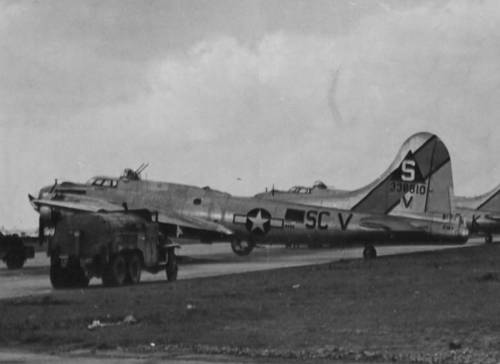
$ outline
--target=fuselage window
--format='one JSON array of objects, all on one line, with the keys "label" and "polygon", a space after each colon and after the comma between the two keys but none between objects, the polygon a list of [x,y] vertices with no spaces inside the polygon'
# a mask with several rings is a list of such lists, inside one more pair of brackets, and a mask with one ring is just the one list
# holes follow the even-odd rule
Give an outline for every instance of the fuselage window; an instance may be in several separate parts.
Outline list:
[{"label": "fuselage window", "polygon": [[305,211],[303,210],[287,209],[285,215],[285,220],[287,221],[291,221],[300,223],[304,223]]},{"label": "fuselage window", "polygon": [[195,205],[199,205],[201,204],[201,200],[200,198],[196,198],[193,200],[193,204]]}]

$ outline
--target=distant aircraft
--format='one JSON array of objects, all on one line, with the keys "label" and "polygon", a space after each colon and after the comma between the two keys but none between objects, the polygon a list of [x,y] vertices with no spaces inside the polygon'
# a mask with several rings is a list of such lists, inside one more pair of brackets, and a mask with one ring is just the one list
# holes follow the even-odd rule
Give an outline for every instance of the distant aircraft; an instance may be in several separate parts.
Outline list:
[{"label": "distant aircraft", "polygon": [[[365,197],[363,204],[381,207],[370,213],[354,209],[349,210],[248,197],[238,197],[206,187],[201,188],[188,185],[142,180],[139,175],[144,166],[135,171],[127,169],[121,177],[96,176],[85,183],[63,182],[41,188],[37,198],[29,195],[30,202],[39,215],[39,229],[41,237],[50,239],[62,218],[71,214],[101,212],[128,213],[147,210],[156,216],[156,220],[165,235],[181,237],[197,237],[203,242],[228,241],[236,255],[248,255],[258,243],[281,243],[298,242],[310,244],[325,243],[332,245],[360,244],[365,246],[363,254],[366,259],[377,256],[374,244],[437,243],[451,243],[466,242],[468,231],[460,216],[453,215],[449,201],[452,184],[449,155],[436,144],[403,165],[402,173],[395,174],[383,190]],[[401,212],[399,216],[392,216],[388,213],[396,210]],[[56,250],[48,254],[59,254]],[[413,181],[407,181],[410,175]]]},{"label": "distant aircraft", "polygon": [[[329,188],[321,181],[316,181],[311,187],[303,186],[295,186],[286,191],[273,189],[254,196],[260,198],[315,205],[324,207],[339,208],[362,212],[379,212],[383,205],[370,203],[374,197],[384,193],[393,183],[394,175],[415,183],[422,188],[421,180],[425,177],[425,170],[415,168],[422,154],[427,154],[431,148],[438,155],[433,162],[432,168],[439,167],[441,163],[445,163],[449,156],[445,145],[436,135],[423,132],[413,135],[405,141],[391,165],[381,176],[367,186],[354,190],[344,190]],[[480,196],[472,197],[453,196],[451,203],[453,204],[455,213],[459,214],[465,219],[471,234],[484,235],[487,243],[492,242],[492,234],[500,232],[500,185],[491,191]],[[409,195],[402,199],[408,204],[414,203]],[[402,210],[396,209],[389,212],[390,215],[398,215]],[[399,189],[399,184],[394,186]]]},{"label": "distant aircraft", "polygon": [[492,190],[479,196],[471,197],[456,196],[454,199],[457,213],[458,212],[465,218],[471,234],[485,236],[485,243],[492,243],[493,239],[492,235],[500,233],[500,185]]}]

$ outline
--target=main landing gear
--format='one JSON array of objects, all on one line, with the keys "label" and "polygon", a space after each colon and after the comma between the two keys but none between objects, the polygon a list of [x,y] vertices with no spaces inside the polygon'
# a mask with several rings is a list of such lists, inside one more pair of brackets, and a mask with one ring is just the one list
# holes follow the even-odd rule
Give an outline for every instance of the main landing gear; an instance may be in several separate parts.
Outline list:
[{"label": "main landing gear", "polygon": [[234,237],[231,242],[231,247],[234,253],[239,256],[245,256],[249,255],[254,248],[255,247],[255,243],[250,241],[242,241],[241,239]]},{"label": "main landing gear", "polygon": [[365,260],[369,260],[374,259],[377,257],[377,252],[374,246],[370,244],[366,244],[364,249],[363,252],[363,257]]}]

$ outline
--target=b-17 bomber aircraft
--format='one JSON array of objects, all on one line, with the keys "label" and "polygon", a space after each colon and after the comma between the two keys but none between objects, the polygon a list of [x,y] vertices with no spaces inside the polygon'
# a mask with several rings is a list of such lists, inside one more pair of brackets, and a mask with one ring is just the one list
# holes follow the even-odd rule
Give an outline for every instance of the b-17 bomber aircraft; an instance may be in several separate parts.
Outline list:
[{"label": "b-17 bomber aircraft", "polygon": [[[434,153],[425,153],[410,164],[416,168],[409,173],[406,167],[400,175],[394,175],[392,183],[382,190],[378,190],[366,203],[381,207],[375,212],[349,210],[248,197],[237,197],[212,189],[172,183],[142,180],[139,171],[127,169],[121,177],[94,177],[86,183],[63,182],[41,188],[38,197],[29,196],[30,202],[39,214],[39,229],[41,237],[53,235],[64,220],[77,214],[112,213],[114,221],[121,215],[144,211],[155,216],[160,229],[166,236],[197,237],[203,242],[228,241],[236,255],[248,255],[257,243],[281,243],[298,242],[310,244],[325,243],[332,245],[357,244],[365,245],[364,257],[376,257],[375,244],[434,243],[438,242],[449,243],[466,242],[468,230],[459,216],[454,216],[450,208],[449,199],[452,184],[449,157],[438,161],[444,165],[437,169],[433,164]],[[412,175],[418,170],[426,174],[423,183],[407,185],[407,173]],[[49,252],[53,262],[60,262],[56,249]],[[401,211],[400,216],[392,216],[388,213],[396,210]],[[95,252],[97,261],[103,252]],[[126,261],[128,255],[124,254],[122,261]],[[409,199],[416,201],[409,205]]]},{"label": "b-17 bomber aircraft", "polygon": [[496,186],[493,190],[478,196],[472,197],[455,196],[454,200],[457,212],[458,212],[466,219],[467,225],[471,234],[479,235],[485,237],[485,242],[490,244],[493,240],[492,235],[500,233],[500,186]]},{"label": "b-17 bomber aircraft", "polygon": [[[437,153],[434,161],[430,168],[436,169],[444,167],[449,159],[448,151],[444,144],[436,135],[424,132],[420,132],[412,136],[405,141],[391,165],[381,176],[367,186],[354,190],[344,190],[329,188],[322,181],[317,181],[311,187],[303,186],[295,186],[286,191],[273,189],[256,195],[255,197],[259,198],[307,204],[325,207],[340,208],[363,212],[380,212],[384,206],[370,202],[385,189],[409,189],[413,188],[422,190],[429,181],[425,181],[428,170],[420,168],[422,157],[430,152]],[[471,234],[484,235],[487,243],[492,241],[492,234],[500,232],[500,185],[491,191],[476,197],[469,197],[453,196],[450,202],[454,207],[455,213],[460,214],[465,220]],[[402,197],[404,204],[409,206],[415,203],[414,197],[409,194]],[[388,214],[395,215],[399,214],[401,210],[395,209]],[[400,184],[396,179],[400,177],[406,183]]]}]

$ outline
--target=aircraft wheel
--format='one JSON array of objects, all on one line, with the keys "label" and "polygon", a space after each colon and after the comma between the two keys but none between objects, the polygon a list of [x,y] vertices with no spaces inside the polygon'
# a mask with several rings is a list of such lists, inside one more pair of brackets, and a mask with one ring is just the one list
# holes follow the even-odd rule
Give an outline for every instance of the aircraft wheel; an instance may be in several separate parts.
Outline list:
[{"label": "aircraft wheel", "polygon": [[372,245],[366,245],[363,251],[363,258],[366,260],[374,259],[377,257],[377,253],[375,247]]},{"label": "aircraft wheel", "polygon": [[126,261],[123,255],[119,253],[113,256],[105,269],[102,276],[103,284],[106,286],[120,286],[124,284],[127,276],[127,266]]},{"label": "aircraft wheel", "polygon": [[237,238],[233,238],[231,242],[231,247],[234,253],[239,256],[245,256],[249,255],[255,246],[255,244],[250,242],[251,241],[241,241],[243,240]]},{"label": "aircraft wheel", "polygon": [[493,238],[491,234],[490,234],[486,236],[485,239],[485,243],[487,244],[491,244],[493,242]]},{"label": "aircraft wheel", "polygon": [[167,263],[165,268],[166,272],[167,280],[171,282],[177,280],[178,268],[177,260],[174,248],[170,248],[167,253]]},{"label": "aircraft wheel", "polygon": [[142,266],[142,261],[140,256],[136,253],[132,253],[129,257],[128,261],[127,262],[127,275],[126,279],[128,283],[132,284],[136,284],[140,282]]},{"label": "aircraft wheel", "polygon": [[18,269],[22,268],[24,264],[26,259],[23,252],[17,251],[12,251],[7,254],[7,255],[5,259],[6,264],[8,269],[15,270],[13,269]]}]

